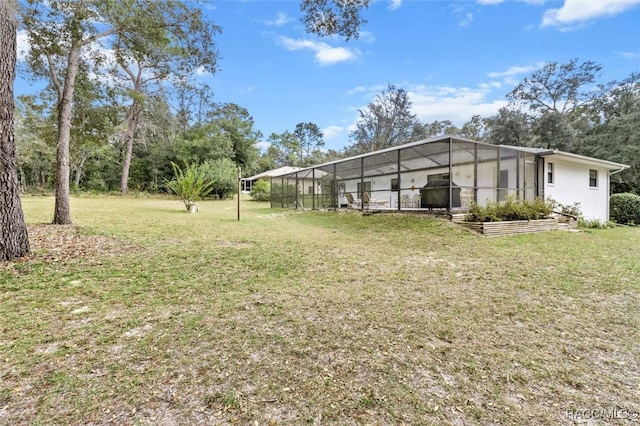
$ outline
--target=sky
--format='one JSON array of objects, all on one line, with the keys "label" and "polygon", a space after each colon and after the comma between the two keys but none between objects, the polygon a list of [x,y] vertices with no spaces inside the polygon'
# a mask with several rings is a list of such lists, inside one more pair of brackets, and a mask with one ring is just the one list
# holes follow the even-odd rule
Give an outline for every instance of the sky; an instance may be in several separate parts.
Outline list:
[{"label": "sky", "polygon": [[[300,0],[210,0],[204,6],[207,16],[223,29],[215,38],[220,55],[219,70],[216,74],[201,74],[197,77],[212,88],[214,101],[235,103],[247,109],[266,140],[271,133],[293,132],[297,123],[313,122],[324,132],[325,148],[340,150],[351,144],[349,134],[358,118],[358,110],[363,109],[390,84],[407,91],[417,118],[424,123],[449,120],[460,127],[474,115],[491,116],[506,103],[506,96],[518,83],[548,62],[567,62],[574,58],[594,61],[604,66],[599,81],[621,80],[640,70],[640,0],[373,0],[362,16],[368,21],[362,28],[359,39],[346,41],[339,37],[320,38],[306,33],[300,19]],[[17,85],[16,93],[26,89]]]}]

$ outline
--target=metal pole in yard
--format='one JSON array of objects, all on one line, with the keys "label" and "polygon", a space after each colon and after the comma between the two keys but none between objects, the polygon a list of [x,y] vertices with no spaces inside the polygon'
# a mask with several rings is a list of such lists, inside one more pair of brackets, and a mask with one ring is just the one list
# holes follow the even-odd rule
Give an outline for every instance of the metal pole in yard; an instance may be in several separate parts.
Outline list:
[{"label": "metal pole in yard", "polygon": [[240,211],[241,211],[240,207],[241,187],[241,168],[239,165],[238,170],[238,181],[237,179],[238,185],[237,204],[237,221],[240,221]]}]

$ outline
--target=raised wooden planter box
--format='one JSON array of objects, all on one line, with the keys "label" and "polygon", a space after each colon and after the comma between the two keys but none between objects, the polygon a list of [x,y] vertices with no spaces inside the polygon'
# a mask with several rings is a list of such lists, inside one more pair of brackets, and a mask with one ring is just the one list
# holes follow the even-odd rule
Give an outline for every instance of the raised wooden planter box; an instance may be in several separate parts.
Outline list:
[{"label": "raised wooden planter box", "polygon": [[558,222],[554,219],[543,219],[539,220],[529,220],[494,222],[473,222],[455,221],[459,224],[487,236],[499,236],[546,231],[561,229]]}]

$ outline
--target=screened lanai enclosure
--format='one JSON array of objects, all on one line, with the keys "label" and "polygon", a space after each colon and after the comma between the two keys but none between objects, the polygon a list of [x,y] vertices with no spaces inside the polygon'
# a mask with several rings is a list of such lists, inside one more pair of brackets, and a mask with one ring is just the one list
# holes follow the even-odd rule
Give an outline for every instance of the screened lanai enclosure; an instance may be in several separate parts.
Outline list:
[{"label": "screened lanai enclosure", "polygon": [[498,146],[452,137],[438,137],[415,142],[315,166],[273,178],[271,182],[271,207],[315,209],[336,209],[345,208],[391,210],[428,210],[465,211],[473,200],[482,205],[489,201],[501,201],[513,194],[523,199],[532,200],[537,196],[537,181],[539,174],[535,150],[520,147]]}]

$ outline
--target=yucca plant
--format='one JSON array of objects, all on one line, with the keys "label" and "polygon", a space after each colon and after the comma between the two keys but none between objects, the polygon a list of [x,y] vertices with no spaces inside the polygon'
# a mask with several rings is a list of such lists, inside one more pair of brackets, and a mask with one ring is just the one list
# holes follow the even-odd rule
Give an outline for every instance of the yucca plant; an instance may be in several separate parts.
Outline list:
[{"label": "yucca plant", "polygon": [[175,178],[169,181],[165,181],[165,187],[171,192],[179,196],[185,204],[187,210],[194,212],[198,201],[209,193],[214,183],[207,175],[205,168],[197,164],[184,164],[184,169],[182,169],[176,164],[172,162]]}]

